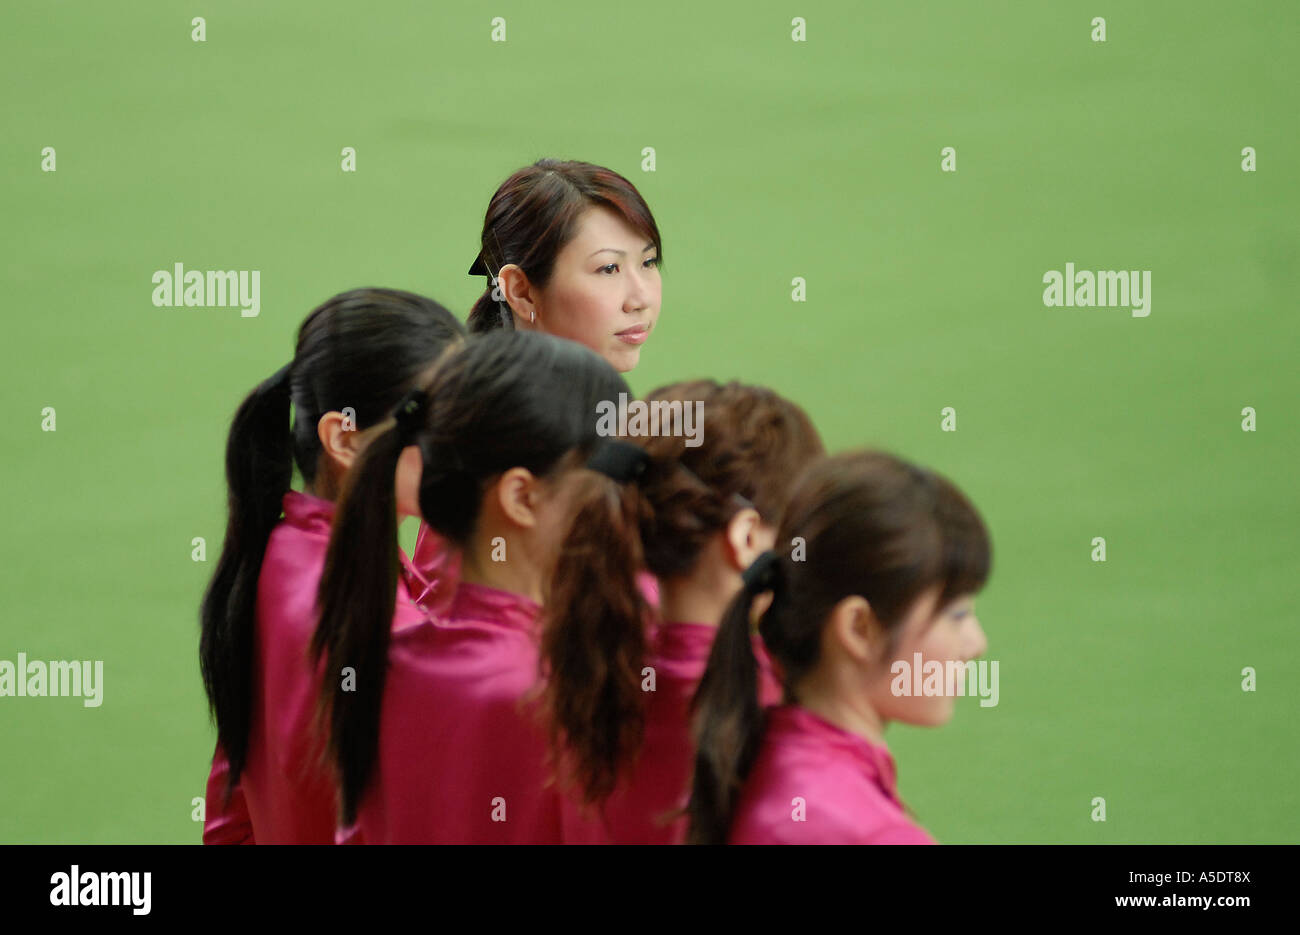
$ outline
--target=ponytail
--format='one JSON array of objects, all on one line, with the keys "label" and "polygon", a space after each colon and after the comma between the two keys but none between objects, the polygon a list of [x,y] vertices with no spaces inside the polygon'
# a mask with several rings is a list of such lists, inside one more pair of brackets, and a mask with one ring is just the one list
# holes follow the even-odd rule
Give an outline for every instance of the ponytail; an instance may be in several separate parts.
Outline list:
[{"label": "ponytail", "polygon": [[480,333],[499,329],[514,330],[513,314],[508,304],[503,300],[499,301],[493,297],[494,287],[489,285],[476,302],[467,318],[467,327],[470,333]]},{"label": "ponytail", "polygon": [[[395,607],[399,559],[398,529],[394,475],[406,437],[397,425],[369,441],[347,473],[335,516],[317,600],[320,617],[311,645],[312,659],[325,661],[318,711],[328,736],[327,752],[340,784],[342,825],[354,823],[357,807],[371,774],[378,749],[379,720],[386,674],[390,632]],[[355,681],[350,690],[343,690],[342,671],[351,667]]]},{"label": "ponytail", "polygon": [[604,800],[614,790],[621,769],[637,753],[644,735],[644,694],[641,689],[642,667],[647,654],[646,623],[649,610],[636,577],[644,562],[637,516],[641,497],[632,481],[645,471],[648,460],[644,450],[630,443],[607,441],[599,447],[587,467],[605,474],[598,492],[577,511],[553,572],[541,642],[541,655],[545,672],[544,703],[552,749],[561,771],[569,773],[586,804]]},{"label": "ponytail", "polygon": [[254,651],[256,606],[260,569],[270,535],[281,514],[282,497],[291,488],[293,447],[290,425],[290,364],[257,386],[245,399],[234,416],[226,448],[226,474],[228,489],[228,520],[222,552],[200,607],[200,665],[211,712],[217,722],[218,738],[231,764],[224,795],[228,798],[247,761],[252,702],[252,663]]},{"label": "ponytail", "polygon": [[366,430],[387,418],[394,406],[450,346],[459,345],[465,332],[452,314],[435,300],[399,290],[368,287],[339,293],[315,308],[299,326],[293,361],[255,389],[235,413],[225,456],[229,491],[228,522],[223,552],[200,608],[200,664],[210,704],[218,729],[218,739],[230,762],[228,795],[247,763],[250,732],[256,710],[253,693],[259,579],[263,559],[296,466],[307,491],[318,490],[317,476],[323,453],[319,432],[320,419],[325,413],[352,410],[358,430]]},{"label": "ponytail", "polygon": [[762,737],[764,718],[758,695],[758,665],[754,653],[750,620],[754,601],[761,593],[778,588],[780,573],[777,554],[769,551],[759,556],[743,576],[743,587],[726,609],[713,644],[708,664],[694,698],[696,755],[691,794],[687,807],[688,822],[687,844],[725,844],[741,788],[752,767]]}]

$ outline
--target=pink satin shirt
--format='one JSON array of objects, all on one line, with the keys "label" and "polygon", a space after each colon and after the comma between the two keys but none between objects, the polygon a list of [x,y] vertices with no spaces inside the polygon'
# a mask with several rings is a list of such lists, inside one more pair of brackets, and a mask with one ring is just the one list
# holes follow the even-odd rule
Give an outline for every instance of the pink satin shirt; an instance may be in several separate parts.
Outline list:
[{"label": "pink satin shirt", "polygon": [[887,748],[834,725],[803,707],[788,705],[770,709],[759,753],[737,803],[728,844],[932,844],[936,842],[906,815],[895,787],[895,764]]},{"label": "pink satin shirt", "polygon": [[[336,797],[330,770],[318,760],[321,743],[314,725],[320,678],[308,660],[308,648],[317,622],[315,600],[329,542],[334,503],[292,490],[283,496],[284,519],[272,530],[259,574],[251,725],[247,763],[229,803],[222,802],[229,765],[222,747],[217,745],[207,786],[204,843],[333,843],[336,820]],[[400,580],[393,624],[395,632],[418,623],[426,616],[409,595],[427,586],[400,550],[404,583]]]}]

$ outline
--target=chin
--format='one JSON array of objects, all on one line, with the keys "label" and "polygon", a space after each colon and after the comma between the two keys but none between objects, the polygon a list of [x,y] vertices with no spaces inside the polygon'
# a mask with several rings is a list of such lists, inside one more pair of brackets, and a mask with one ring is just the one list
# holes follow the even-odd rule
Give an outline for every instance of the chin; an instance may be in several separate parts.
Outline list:
[{"label": "chin", "polygon": [[952,719],[954,705],[950,703],[939,707],[929,707],[919,710],[910,711],[897,719],[900,721],[918,727],[938,727],[946,724]]},{"label": "chin", "polygon": [[620,346],[608,359],[612,366],[621,373],[626,373],[634,369],[639,362],[640,348],[634,347]]}]

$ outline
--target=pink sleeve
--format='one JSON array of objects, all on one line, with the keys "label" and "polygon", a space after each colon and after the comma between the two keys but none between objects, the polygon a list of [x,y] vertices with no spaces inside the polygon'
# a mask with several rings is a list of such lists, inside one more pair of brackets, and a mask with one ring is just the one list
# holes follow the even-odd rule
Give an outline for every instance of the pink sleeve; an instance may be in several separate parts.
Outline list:
[{"label": "pink sleeve", "polygon": [[412,564],[425,586],[422,594],[413,596],[417,604],[422,605],[431,612],[441,615],[449,606],[460,577],[460,558],[458,552],[422,521],[418,530],[416,544],[411,557]]},{"label": "pink sleeve", "polygon": [[253,829],[241,785],[237,783],[231,793],[229,801],[225,801],[225,792],[229,769],[229,763],[222,747],[218,743],[215,752],[205,794],[205,819],[203,833],[203,844],[255,844]]}]

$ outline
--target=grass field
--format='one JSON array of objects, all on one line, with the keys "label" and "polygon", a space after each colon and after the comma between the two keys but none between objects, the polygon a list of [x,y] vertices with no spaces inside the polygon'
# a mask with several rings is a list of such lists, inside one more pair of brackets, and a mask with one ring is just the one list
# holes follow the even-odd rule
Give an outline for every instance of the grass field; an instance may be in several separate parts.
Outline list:
[{"label": "grass field", "polygon": [[[320,300],[349,287],[380,284],[429,293],[464,315],[484,283],[467,275],[491,192],[512,171],[545,155],[607,164],[635,182],[654,211],[664,239],[663,316],[630,381],[637,391],[696,375],[769,384],[806,406],[832,448],[879,445],[942,471],[969,493],[994,535],[995,575],[976,605],[1001,675],[997,707],[966,698],[941,730],[890,729],[902,794],[940,842],[1300,842],[1297,473],[1300,41],[1292,3],[842,2],[703,4],[372,3],[54,4],[12,0],[0,15],[0,69],[6,89],[0,142],[6,411],[0,658],[104,660],[103,705],[90,709],[74,698],[0,697],[0,842],[198,842],[191,800],[202,795],[213,742],[197,667],[197,606],[225,527],[222,457],[229,417],[246,391],[289,359],[296,325]],[[238,308],[155,308],[152,273],[185,267],[261,271],[261,314],[243,318]],[[1149,316],[1120,307],[1046,307],[1043,275],[1071,263],[1079,270],[1150,270]],[[507,41],[491,42],[492,16],[506,18]],[[192,538],[207,539],[207,563],[192,561]],[[791,41],[793,16],[806,19],[806,42]],[[954,147],[957,172],[942,172],[942,148]],[[205,16],[205,42],[192,41],[192,17]],[[806,279],[806,302],[791,301],[793,278]],[[351,146],[358,170],[341,172],[341,150]],[[1106,41],[1092,41],[1094,16],[1106,17]],[[955,409],[957,431],[941,430],[943,408]],[[1094,537],[1106,539],[1106,562],[1092,561]],[[655,148],[655,172],[642,171],[643,148]],[[1242,691],[1244,668],[1256,669],[1256,691]],[[1243,171],[1243,147],[1256,150],[1256,171]]]}]

